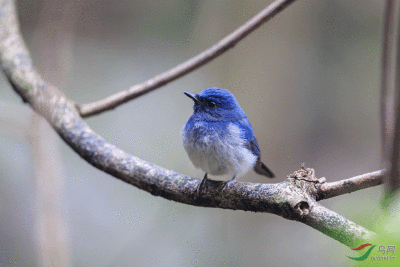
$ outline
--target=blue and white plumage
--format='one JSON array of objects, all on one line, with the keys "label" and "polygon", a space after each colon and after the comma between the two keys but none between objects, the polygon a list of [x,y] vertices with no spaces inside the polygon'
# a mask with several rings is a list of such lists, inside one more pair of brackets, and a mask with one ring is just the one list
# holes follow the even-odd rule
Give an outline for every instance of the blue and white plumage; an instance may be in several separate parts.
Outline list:
[{"label": "blue and white plumage", "polygon": [[228,91],[224,89],[214,88],[208,88],[196,95],[186,92],[185,93],[188,97],[192,98],[194,102],[194,112],[182,129],[182,136],[184,148],[195,167],[202,169],[206,173],[198,189],[199,191],[207,178],[207,174],[216,175],[230,175],[234,177],[226,184],[225,188],[238,177],[243,175],[252,168],[258,173],[273,179],[274,175],[260,160],[260,150],[250,122],[233,95]]}]

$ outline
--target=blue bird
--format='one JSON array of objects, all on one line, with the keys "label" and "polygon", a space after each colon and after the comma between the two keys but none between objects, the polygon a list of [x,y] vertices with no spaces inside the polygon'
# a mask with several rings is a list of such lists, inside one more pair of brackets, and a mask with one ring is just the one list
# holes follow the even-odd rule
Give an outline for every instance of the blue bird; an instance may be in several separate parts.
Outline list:
[{"label": "blue bird", "polygon": [[188,92],[183,93],[194,101],[194,112],[181,131],[184,147],[190,159],[194,166],[206,172],[197,189],[198,196],[207,179],[207,174],[216,175],[230,175],[234,177],[225,183],[223,191],[232,183],[236,181],[236,177],[242,176],[252,168],[259,174],[272,178],[276,177],[272,172],[260,159],[260,149],[249,120],[239,105],[233,94],[224,89],[214,88],[208,88],[195,95]]}]

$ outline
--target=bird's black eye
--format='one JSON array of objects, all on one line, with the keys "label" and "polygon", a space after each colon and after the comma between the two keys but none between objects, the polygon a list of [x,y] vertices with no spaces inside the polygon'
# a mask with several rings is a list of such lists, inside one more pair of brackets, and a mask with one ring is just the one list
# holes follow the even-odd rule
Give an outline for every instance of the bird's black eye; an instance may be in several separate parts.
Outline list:
[{"label": "bird's black eye", "polygon": [[208,100],[210,101],[207,101],[208,106],[212,108],[216,106],[216,103],[214,101]]}]

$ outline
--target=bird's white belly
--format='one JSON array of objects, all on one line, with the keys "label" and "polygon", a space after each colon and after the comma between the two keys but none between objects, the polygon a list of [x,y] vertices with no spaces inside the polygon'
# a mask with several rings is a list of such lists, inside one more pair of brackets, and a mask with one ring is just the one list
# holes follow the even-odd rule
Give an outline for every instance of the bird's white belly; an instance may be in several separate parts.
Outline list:
[{"label": "bird's white belly", "polygon": [[[241,130],[234,124],[230,123],[223,135],[211,131],[207,131],[207,135],[194,133],[197,127],[192,131],[185,133],[182,130],[182,134],[184,147],[188,155],[194,166],[201,169],[211,175],[222,175],[241,176],[251,169],[254,165],[258,157],[244,146],[244,141],[241,137]],[[204,126],[199,123],[198,127]]]}]

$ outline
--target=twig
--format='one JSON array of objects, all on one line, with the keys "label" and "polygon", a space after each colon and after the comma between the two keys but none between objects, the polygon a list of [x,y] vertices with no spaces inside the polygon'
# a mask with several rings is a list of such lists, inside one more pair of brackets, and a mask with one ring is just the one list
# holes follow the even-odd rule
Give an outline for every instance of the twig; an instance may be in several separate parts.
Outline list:
[{"label": "twig", "polygon": [[379,185],[384,183],[385,170],[383,170],[372,172],[357,176],[347,179],[334,182],[327,183],[323,183],[317,187],[317,193],[316,197],[317,201],[330,198],[345,194],[354,192],[363,189]]},{"label": "twig", "polygon": [[104,99],[92,103],[77,105],[79,112],[82,117],[88,117],[109,110],[149,92],[166,84],[202,66],[225,52],[229,49],[234,47],[237,43],[243,39],[253,31],[272,18],[285,8],[296,0],[276,0],[266,8],[240,27],[211,47],[196,56],[181,64],[140,84],[134,86],[124,91],[119,92]]}]

